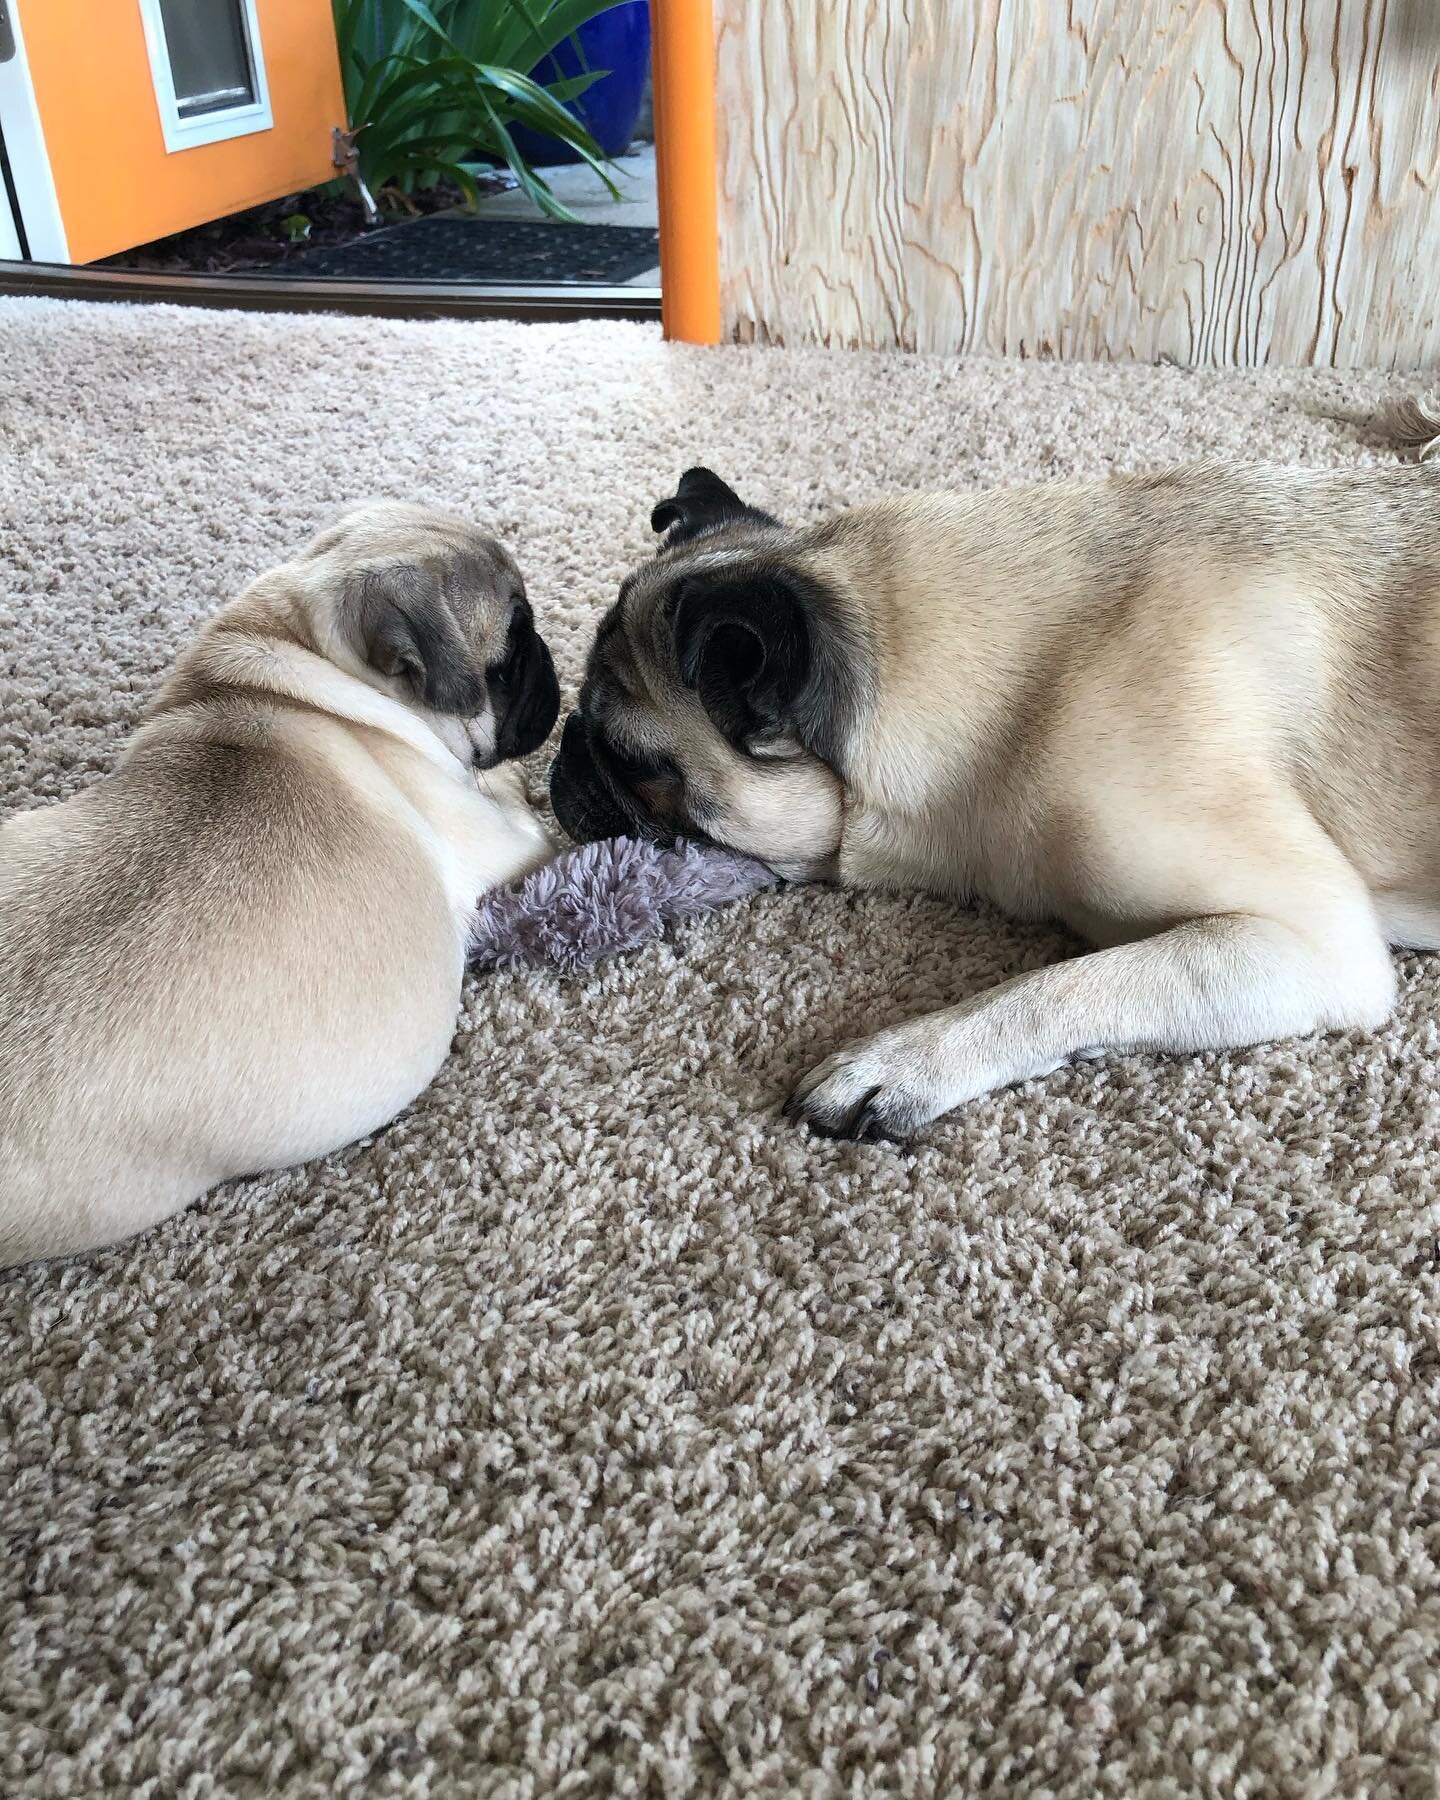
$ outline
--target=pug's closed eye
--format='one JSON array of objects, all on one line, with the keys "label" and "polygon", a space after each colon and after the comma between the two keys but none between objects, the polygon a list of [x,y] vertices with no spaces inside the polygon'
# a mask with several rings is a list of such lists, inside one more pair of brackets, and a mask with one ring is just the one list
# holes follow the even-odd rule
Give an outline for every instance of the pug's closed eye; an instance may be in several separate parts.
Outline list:
[{"label": "pug's closed eye", "polygon": [[683,785],[683,776],[677,763],[669,756],[662,753],[636,752],[615,744],[606,744],[604,748],[619,784],[642,801],[649,810],[663,812],[672,808],[679,798]]},{"label": "pug's closed eye", "polygon": [[606,743],[606,749],[619,770],[637,780],[658,778],[679,779],[681,773],[678,766],[669,755],[630,749],[620,743]]},{"label": "pug's closed eye", "polygon": [[684,783],[679,767],[670,758],[661,758],[656,760],[630,784],[637,800],[651,819],[659,821],[672,821],[678,818],[682,810]]}]

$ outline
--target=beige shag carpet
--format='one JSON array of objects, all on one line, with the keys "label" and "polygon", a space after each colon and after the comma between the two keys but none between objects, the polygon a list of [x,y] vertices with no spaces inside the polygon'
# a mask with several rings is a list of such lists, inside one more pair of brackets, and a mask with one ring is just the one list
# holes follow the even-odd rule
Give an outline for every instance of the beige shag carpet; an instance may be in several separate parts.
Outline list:
[{"label": "beige shag carpet", "polygon": [[[939,903],[795,889],[713,917],[583,980],[538,973],[471,982],[448,1066],[407,1117],[325,1163],[230,1187],[146,1238],[90,1260],[0,1277],[0,1793],[7,1795],[689,1795],[1432,1796],[1440,1779],[1440,964],[1405,958],[1401,1012],[1388,1031],[1187,1060],[1109,1059],[968,1106],[908,1150],[812,1141],[774,1113],[795,1077],[839,1041],[1067,951],[1064,941]],[[701,458],[762,505],[799,518],[886,488],[997,483],[1222,452],[1331,464],[1382,454],[1354,421],[1393,381],[663,347],[652,328],[380,323],[8,302],[0,306],[0,809],[59,798],[103,777],[171,655],[198,619],[352,496],[417,495],[484,519],[515,548],[572,692],[587,635],[629,561],[647,553],[649,505]]]}]

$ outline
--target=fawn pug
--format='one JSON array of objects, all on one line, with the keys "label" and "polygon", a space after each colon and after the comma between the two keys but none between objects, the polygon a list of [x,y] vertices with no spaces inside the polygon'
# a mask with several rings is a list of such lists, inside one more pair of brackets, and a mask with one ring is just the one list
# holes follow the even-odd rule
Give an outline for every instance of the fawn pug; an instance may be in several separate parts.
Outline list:
[{"label": "fawn pug", "polygon": [[745,503],[713,472],[692,468],[652,515],[660,552],[628,576],[595,639],[578,708],[567,721],[550,777],[555,813],[572,836],[697,834],[764,859],[786,876],[988,898],[1017,916],[1063,919],[1096,948],[840,1049],[802,1079],[787,1108],[826,1134],[905,1137],[965,1100],[1108,1050],[1195,1051],[1383,1022],[1396,997],[1389,945],[1440,945],[1440,472],[1394,466],[1315,474],[1281,467],[1200,466],[991,492],[885,498],[796,529]]},{"label": "fawn pug", "polygon": [[386,1122],[429,1084],[451,1046],[471,919],[480,894],[548,860],[554,850],[509,761],[540,746],[558,714],[558,684],[513,560],[495,541],[467,525],[413,506],[385,502],[355,511],[222,609],[181,655],[114,774],[63,804],[13,816],[0,827],[0,1263],[85,1249],[124,1237],[178,1210],[219,1180],[321,1155]]}]

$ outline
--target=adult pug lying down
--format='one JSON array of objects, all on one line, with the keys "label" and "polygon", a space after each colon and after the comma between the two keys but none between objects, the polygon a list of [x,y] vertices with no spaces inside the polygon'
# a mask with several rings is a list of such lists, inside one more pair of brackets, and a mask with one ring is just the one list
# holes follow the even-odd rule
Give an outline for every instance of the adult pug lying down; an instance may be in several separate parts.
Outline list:
[{"label": "adult pug lying down", "polygon": [[0,829],[0,1264],[97,1246],[159,1221],[222,1179],[321,1155],[386,1122],[428,1084],[448,1052],[458,1006],[469,926],[481,892],[536,867],[554,853],[514,770],[496,766],[543,743],[558,713],[558,683],[513,562],[496,542],[464,524],[408,505],[381,504],[353,513],[223,609],[181,656],[114,775],[64,804],[10,818]]},{"label": "adult pug lying down", "polygon": [[652,516],[667,538],[656,559],[630,573],[600,630],[550,778],[555,812],[572,835],[696,833],[760,857],[788,876],[988,898],[1018,917],[1060,917],[1099,948],[848,1046],[805,1076],[788,1107],[826,1134],[904,1137],[967,1099],[1107,1050],[1199,1051],[1331,1028],[1374,1028],[1391,1012],[1396,986],[1387,944],[1440,947],[1440,475],[1402,466],[1320,474],[1279,468],[1191,466],[1147,476],[878,501],[796,530],[747,505],[713,472],[693,468]]}]

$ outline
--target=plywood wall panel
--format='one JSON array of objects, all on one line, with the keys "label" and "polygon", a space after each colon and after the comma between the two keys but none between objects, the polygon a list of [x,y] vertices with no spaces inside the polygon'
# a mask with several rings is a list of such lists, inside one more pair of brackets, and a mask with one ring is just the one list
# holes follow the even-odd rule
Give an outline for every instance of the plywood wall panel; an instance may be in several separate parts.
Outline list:
[{"label": "plywood wall panel", "polygon": [[789,342],[1224,364],[1297,363],[1415,367],[1440,361],[1440,0],[868,0],[717,0],[722,302],[731,334]]}]

